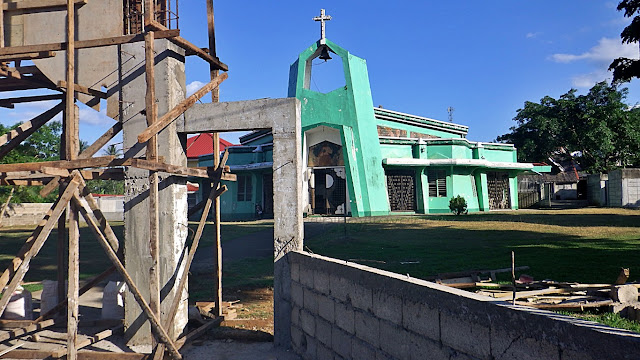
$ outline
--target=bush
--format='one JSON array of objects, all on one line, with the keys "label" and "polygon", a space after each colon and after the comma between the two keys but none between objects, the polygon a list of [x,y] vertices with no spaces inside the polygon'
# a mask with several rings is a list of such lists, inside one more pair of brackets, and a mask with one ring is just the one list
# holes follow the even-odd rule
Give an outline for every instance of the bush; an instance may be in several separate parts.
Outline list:
[{"label": "bush", "polygon": [[459,195],[450,199],[449,208],[455,215],[466,214],[468,213],[467,207],[467,203],[464,197],[463,197]]}]

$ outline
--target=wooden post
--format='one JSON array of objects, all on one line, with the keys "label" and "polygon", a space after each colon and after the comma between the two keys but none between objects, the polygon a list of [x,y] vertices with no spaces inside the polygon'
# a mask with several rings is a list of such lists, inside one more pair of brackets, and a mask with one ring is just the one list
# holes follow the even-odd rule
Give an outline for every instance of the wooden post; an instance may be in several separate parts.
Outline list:
[{"label": "wooden post", "polygon": [[516,290],[515,269],[515,258],[514,251],[511,251],[511,269],[512,281],[513,293],[513,297],[512,304],[515,305],[516,301]]},{"label": "wooden post", "polygon": [[[159,260],[159,225],[158,196],[158,175],[157,171],[149,171],[149,227],[150,229],[149,248],[151,259],[151,265],[149,269],[150,307],[156,316],[160,318],[161,309],[160,288],[160,278],[158,266]],[[145,101],[147,126],[151,126],[156,120],[155,85],[154,56],[154,32],[150,31],[145,34],[145,59],[146,93]],[[148,160],[153,161],[157,161],[157,136],[155,135],[148,140],[146,150],[146,155]],[[153,14],[153,2],[148,0],[144,15]],[[157,346],[154,339],[154,347]]]},{"label": "wooden post", "polygon": [[[222,316],[222,255],[220,225],[220,201],[218,196],[213,199],[214,219],[214,261],[215,265],[214,280],[215,291],[214,298],[215,307],[216,311],[215,315]],[[207,0],[207,14],[208,26],[209,52],[211,56],[216,57],[215,30],[213,0]],[[220,139],[218,133],[213,133],[212,139],[213,143],[213,163],[214,167],[218,168],[220,161],[219,155],[220,153]],[[218,76],[220,72],[210,63],[210,78],[213,82]],[[213,103],[219,102],[219,85],[211,91]],[[220,185],[220,181],[214,182],[216,189],[212,189],[213,193]]]},{"label": "wooden post", "polygon": [[[67,359],[76,360],[77,356],[76,341],[77,343],[78,317],[79,263],[79,228],[77,207],[71,204],[69,208],[68,243],[68,259],[67,326]],[[65,97],[64,129],[65,133],[65,158],[72,161],[77,157],[79,145],[78,132],[78,120],[76,112],[74,87],[76,83],[75,78],[75,1],[67,0],[67,20],[66,79],[67,87]],[[77,187],[73,193],[77,194]]]}]

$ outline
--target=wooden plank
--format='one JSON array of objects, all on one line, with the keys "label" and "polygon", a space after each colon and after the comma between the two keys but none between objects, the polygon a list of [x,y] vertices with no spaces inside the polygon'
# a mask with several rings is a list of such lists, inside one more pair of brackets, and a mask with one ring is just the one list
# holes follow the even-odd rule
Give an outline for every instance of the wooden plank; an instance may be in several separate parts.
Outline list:
[{"label": "wooden plank", "polygon": [[[511,272],[511,267],[507,268],[496,269],[484,270],[470,270],[457,272],[445,273],[441,273],[435,276],[431,276],[424,279],[430,281],[438,279],[443,279],[454,278],[458,277],[471,276],[475,274],[485,274],[498,273]],[[518,271],[528,270],[530,266],[519,266],[514,269]]]},{"label": "wooden plank", "polygon": [[[93,96],[103,99],[106,99],[109,95],[105,92],[104,92],[86,87],[75,83],[74,87],[74,91]],[[63,80],[59,80],[57,84],[58,88],[65,89],[65,92],[68,87],[67,84],[68,82]]]},{"label": "wooden plank", "polygon": [[0,55],[0,61],[13,61],[28,60],[54,57],[57,54],[53,51],[42,51],[38,52],[16,53],[14,54]]},{"label": "wooden plank", "polygon": [[526,306],[535,308],[539,309],[550,310],[576,310],[581,311],[585,309],[599,308],[602,307],[609,306],[613,304],[613,300],[605,300],[587,303],[570,303],[572,302],[556,304],[540,303],[533,303],[517,301],[516,305]]},{"label": "wooden plank", "polygon": [[224,73],[204,86],[172,109],[155,122],[154,124],[148,127],[138,135],[138,142],[143,143],[149,140],[153,136],[161,131],[194,104],[207,93],[217,86],[228,77],[227,73]]},{"label": "wooden plank", "polygon": [[4,296],[0,300],[0,315],[3,313],[13,293],[24,277],[29,267],[30,262],[33,257],[37,255],[63,211],[72,196],[74,191],[78,189],[79,183],[76,179],[72,179],[63,194],[59,197],[54,205],[51,215],[46,222],[44,226],[36,229],[39,232],[33,241],[32,245],[26,253],[7,288],[3,292]]},{"label": "wooden plank", "polygon": [[0,146],[4,146],[0,150],[0,158],[4,157],[7,154],[14,148],[64,109],[64,103],[61,103],[30,120],[22,124],[16,128],[1,136],[0,137]]},{"label": "wooden plank", "polygon": [[0,164],[0,172],[29,171],[38,171],[44,167],[56,167],[66,169],[94,168],[101,167],[110,166],[116,156],[103,156],[101,157],[97,157],[85,159],[67,160],[62,160],[28,163]]},{"label": "wooden plank", "polygon": [[97,202],[86,186],[85,180],[81,177],[79,178],[80,184],[80,193],[86,201],[93,215],[97,221],[103,233],[106,237],[110,245],[114,252],[119,253],[121,249],[119,247],[119,241],[110,225],[108,221],[102,212]]},{"label": "wooden plank", "polygon": [[[66,42],[61,42],[59,43],[52,43],[33,45],[16,46],[10,47],[0,48],[0,57],[7,55],[11,56],[45,52],[66,50],[67,46]],[[133,42],[144,41],[144,34],[137,34],[135,35],[128,35],[104,38],[87,40],[79,40],[75,41],[75,49],[82,49],[116,45]],[[165,38],[170,38],[179,36],[180,32],[178,29],[172,30],[156,31],[155,36],[156,39]]]},{"label": "wooden plank", "polygon": [[178,346],[181,348],[187,343],[196,339],[203,335],[210,329],[214,327],[220,326],[220,325],[224,319],[223,317],[219,317],[209,321],[203,325],[192,331],[185,336],[181,338],[177,341]]},{"label": "wooden plank", "polygon": [[[110,352],[90,350],[82,350],[78,352],[78,360],[145,360],[149,359],[149,355],[130,352]],[[49,358],[51,354],[51,350],[19,350],[14,350],[0,357],[0,359],[44,359]]]},{"label": "wooden plank", "polygon": [[160,321],[155,315],[142,295],[140,291],[116,254],[111,247],[98,226],[90,215],[88,210],[77,195],[71,198],[80,209],[80,212],[103,248],[109,258],[123,278],[135,299],[140,306],[148,320],[154,333],[158,339],[166,345],[172,358],[178,360],[182,358],[173,342],[164,328],[160,323]]},{"label": "wooden plank", "polygon": [[35,102],[44,101],[57,100],[61,100],[64,95],[62,94],[51,94],[49,95],[45,95],[29,96],[9,98],[4,98],[0,99],[0,106],[9,105],[20,103]]},{"label": "wooden plank", "polygon": [[[18,1],[3,2],[2,7],[4,11],[29,10],[48,8],[55,7],[62,7],[67,6],[67,0],[22,0]],[[86,4],[89,0],[74,0],[75,6],[81,6]]]},{"label": "wooden plank", "polygon": [[[142,159],[127,159],[120,162],[116,160],[115,164],[120,164],[124,166],[129,166],[149,170],[170,173],[174,175],[189,176],[205,178],[214,178],[215,175],[208,171],[207,168],[191,168],[182,166],[174,165]],[[234,178],[233,174],[224,174],[223,180],[230,178]],[[0,166],[0,172],[2,169],[1,164]]]},{"label": "wooden plank", "polygon": [[[123,326],[120,325],[112,329],[107,329],[97,333],[97,334],[86,337],[80,341],[76,345],[76,350],[89,346],[105,339],[122,330]],[[63,347],[53,351],[50,356],[53,358],[60,358],[67,354],[67,348],[63,346]]]},{"label": "wooden plank", "polygon": [[2,342],[13,339],[18,337],[32,332],[37,331],[53,326],[56,322],[52,319],[50,320],[43,321],[39,323],[35,323],[19,328],[4,332],[0,336],[0,342]]},{"label": "wooden plank", "polygon": [[[186,56],[195,55],[208,62],[212,66],[219,70],[228,71],[228,66],[220,61],[217,57],[211,55],[195,45],[185,39],[181,37],[177,36],[169,39],[173,43],[182,48],[186,50]],[[156,31],[167,30],[167,28],[161,24],[156,21],[153,20],[149,21],[145,21],[145,26]]]},{"label": "wooden plank", "polygon": [[0,228],[2,225],[2,221],[3,219],[10,202],[13,196],[15,190],[15,186],[14,188],[12,188],[10,193],[5,202],[3,205],[2,209],[0,212]]}]

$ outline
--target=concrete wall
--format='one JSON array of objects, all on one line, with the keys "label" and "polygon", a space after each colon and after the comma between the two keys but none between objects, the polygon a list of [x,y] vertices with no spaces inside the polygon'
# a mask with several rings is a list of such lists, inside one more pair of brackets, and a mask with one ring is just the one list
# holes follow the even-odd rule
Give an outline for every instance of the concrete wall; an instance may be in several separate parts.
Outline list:
[{"label": "concrete wall", "polygon": [[589,205],[602,206],[607,206],[607,190],[608,174],[591,174],[587,176],[587,197]]},{"label": "concrete wall", "polygon": [[285,256],[290,268],[291,336],[293,350],[307,359],[558,359],[635,359],[640,353],[640,335],[544,311],[510,305],[494,299],[416,279],[339,260],[300,252],[292,252]]},{"label": "concrete wall", "polygon": [[[33,226],[39,223],[53,204],[51,203],[11,203],[4,215],[0,223],[3,227],[12,226]],[[98,205],[108,221],[123,221],[123,211],[124,203],[123,198],[96,198]],[[81,223],[85,220],[81,218]]]},{"label": "concrete wall", "polygon": [[640,169],[619,169],[609,173],[609,180],[608,184],[609,190],[609,205],[616,207],[640,207]]}]

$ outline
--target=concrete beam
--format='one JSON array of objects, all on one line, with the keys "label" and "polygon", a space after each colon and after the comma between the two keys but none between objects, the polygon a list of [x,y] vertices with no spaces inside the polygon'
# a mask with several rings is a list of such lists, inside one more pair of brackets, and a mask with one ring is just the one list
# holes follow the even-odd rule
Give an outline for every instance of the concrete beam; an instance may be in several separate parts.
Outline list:
[{"label": "concrete beam", "polygon": [[273,136],[274,238],[274,329],[275,345],[288,348],[291,342],[291,303],[290,270],[287,258],[282,256],[291,251],[300,251],[303,247],[303,195],[302,158],[301,109],[300,102],[295,98],[282,98],[220,103],[197,104],[185,112],[184,120],[177,120],[177,131],[182,133],[238,131],[260,129],[271,129]]}]

